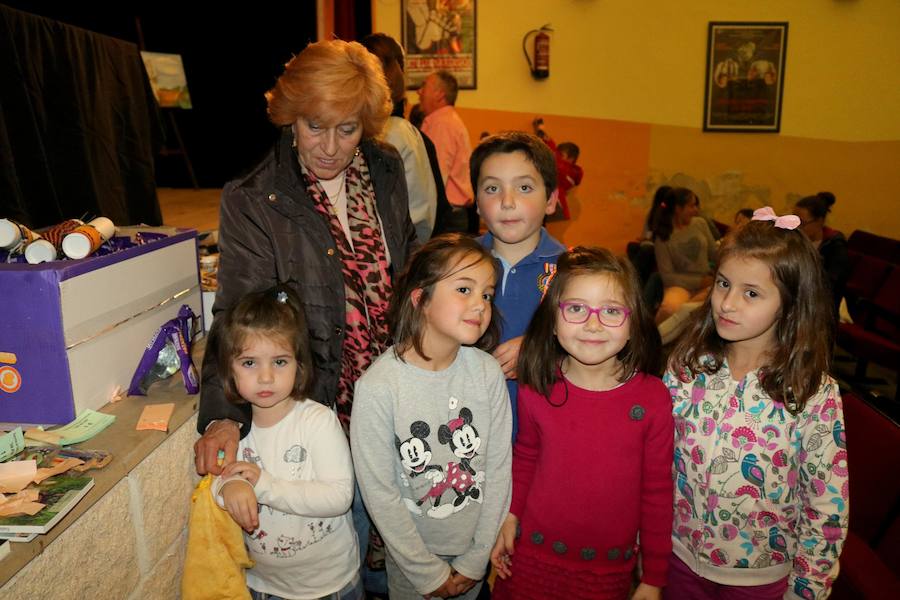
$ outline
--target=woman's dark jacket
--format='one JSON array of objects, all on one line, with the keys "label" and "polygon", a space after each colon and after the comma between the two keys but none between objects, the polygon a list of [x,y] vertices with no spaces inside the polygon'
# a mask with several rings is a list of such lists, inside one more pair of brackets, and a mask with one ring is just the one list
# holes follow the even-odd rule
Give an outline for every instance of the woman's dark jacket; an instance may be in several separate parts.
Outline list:
[{"label": "woman's dark jacket", "polygon": [[[279,141],[265,159],[246,176],[228,183],[223,191],[220,213],[218,290],[213,308],[214,315],[234,305],[247,293],[267,289],[279,283],[288,283],[297,291],[303,303],[315,369],[311,398],[328,406],[332,405],[337,392],[345,321],[345,297],[340,255],[326,221],[316,210],[306,192],[289,128],[285,129]],[[411,252],[418,244],[414,227],[409,217],[407,189],[401,158],[394,147],[367,139],[359,145],[367,161],[394,275],[402,270]],[[203,363],[198,429],[202,434],[211,420],[228,418],[242,423],[241,437],[249,431],[250,415],[249,405],[234,406],[225,399],[211,347],[209,347]]]}]

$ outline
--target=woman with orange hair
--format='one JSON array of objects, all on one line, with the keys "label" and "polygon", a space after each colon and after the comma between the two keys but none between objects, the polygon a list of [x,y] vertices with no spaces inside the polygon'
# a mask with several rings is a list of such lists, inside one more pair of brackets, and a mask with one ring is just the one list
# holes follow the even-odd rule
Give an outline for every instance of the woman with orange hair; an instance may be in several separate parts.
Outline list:
[{"label": "woman with orange hair", "polygon": [[[418,238],[409,216],[407,188],[401,158],[393,147],[376,141],[392,109],[391,96],[379,60],[358,43],[330,40],[311,44],[288,62],[273,88],[266,95],[270,121],[281,129],[281,136],[267,156],[245,177],[229,182],[223,190],[219,229],[220,262],[214,315],[235,305],[244,295],[283,283],[297,292],[304,308],[314,365],[311,399],[335,408],[342,426],[348,432],[355,381],[388,344],[389,333],[385,320],[394,273],[403,267]],[[212,351],[204,361],[198,429],[203,435],[194,447],[197,472],[220,474],[217,456],[224,451],[224,465],[234,462],[238,440],[250,430],[250,412],[226,401]],[[214,322],[210,344],[215,343],[217,329]],[[354,502],[354,517],[362,510]]]}]

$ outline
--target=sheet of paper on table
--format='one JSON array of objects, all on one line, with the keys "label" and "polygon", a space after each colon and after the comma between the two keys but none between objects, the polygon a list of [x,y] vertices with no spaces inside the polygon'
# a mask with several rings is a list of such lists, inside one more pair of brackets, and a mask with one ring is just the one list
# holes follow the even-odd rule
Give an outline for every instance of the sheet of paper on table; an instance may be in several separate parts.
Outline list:
[{"label": "sheet of paper on table", "polygon": [[24,450],[24,436],[20,426],[8,433],[0,435],[0,462],[6,461]]},{"label": "sheet of paper on table", "polygon": [[[75,420],[62,427],[48,431],[38,430],[28,430],[24,433],[26,438],[65,446],[82,442],[91,439],[115,421],[115,416],[99,412],[89,409],[85,409],[79,413]],[[50,434],[55,440],[42,434]]]},{"label": "sheet of paper on table", "polygon": [[145,406],[137,424],[136,430],[157,430],[166,432],[168,428],[168,424],[175,407],[175,403],[162,403],[160,404],[152,404]]}]

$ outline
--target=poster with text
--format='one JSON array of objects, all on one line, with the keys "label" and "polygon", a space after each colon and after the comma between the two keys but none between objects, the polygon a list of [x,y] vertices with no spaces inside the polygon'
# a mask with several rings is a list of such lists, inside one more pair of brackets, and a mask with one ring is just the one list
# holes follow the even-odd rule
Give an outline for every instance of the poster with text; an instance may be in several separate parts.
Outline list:
[{"label": "poster with text", "polygon": [[734,23],[712,22],[709,24],[703,131],[757,132],[778,132],[780,128],[788,23]]},{"label": "poster with text", "polygon": [[406,51],[405,70],[409,89],[418,88],[429,74],[438,70],[446,70],[456,77],[460,89],[476,89],[476,0],[401,0],[402,41]]}]

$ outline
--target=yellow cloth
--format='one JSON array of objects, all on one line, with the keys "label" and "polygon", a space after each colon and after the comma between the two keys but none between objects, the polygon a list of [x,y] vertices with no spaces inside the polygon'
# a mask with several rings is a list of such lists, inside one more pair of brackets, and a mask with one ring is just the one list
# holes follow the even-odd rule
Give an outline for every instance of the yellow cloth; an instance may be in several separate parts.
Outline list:
[{"label": "yellow cloth", "polygon": [[254,566],[245,548],[242,530],[227,512],[216,504],[210,489],[213,476],[207,475],[198,484],[192,495],[187,547],[182,582],[182,600],[250,600],[250,595],[246,583],[244,569]]}]

